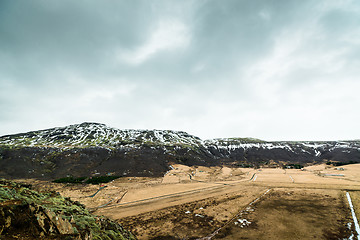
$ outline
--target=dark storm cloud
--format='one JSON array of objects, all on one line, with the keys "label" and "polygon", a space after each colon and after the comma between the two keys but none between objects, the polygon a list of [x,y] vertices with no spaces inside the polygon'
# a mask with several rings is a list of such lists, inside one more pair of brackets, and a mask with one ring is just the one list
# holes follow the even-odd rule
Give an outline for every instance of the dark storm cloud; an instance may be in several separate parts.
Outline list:
[{"label": "dark storm cloud", "polygon": [[[0,125],[0,135],[85,121],[97,121],[121,128],[163,128],[184,130],[202,137],[248,136],[269,139],[300,139],[353,138],[360,132],[351,131],[360,117],[358,113],[343,106],[354,106],[360,103],[359,95],[353,90],[358,88],[360,31],[358,26],[360,9],[358,1],[270,1],[266,0],[248,1],[229,0],[219,1],[49,1],[42,0],[27,1],[0,1]],[[333,111],[342,112],[342,117],[327,118]],[[333,135],[328,134],[327,127],[339,125]],[[340,128],[345,118],[350,120],[344,129]]]},{"label": "dark storm cloud", "polygon": [[15,68],[10,74],[17,74],[18,78],[25,79],[25,73],[38,74],[38,78],[30,79],[36,81],[53,71],[57,72],[68,68],[83,72],[101,70],[109,64],[108,59],[113,47],[120,46],[124,48],[130,48],[143,40],[148,33],[149,23],[153,17],[151,13],[144,14],[147,10],[146,3],[139,5],[136,1],[122,2],[111,2],[111,7],[96,2],[80,1],[10,1],[3,3],[0,25],[2,38],[1,43],[1,50],[4,62],[9,59],[17,62],[18,72]]}]

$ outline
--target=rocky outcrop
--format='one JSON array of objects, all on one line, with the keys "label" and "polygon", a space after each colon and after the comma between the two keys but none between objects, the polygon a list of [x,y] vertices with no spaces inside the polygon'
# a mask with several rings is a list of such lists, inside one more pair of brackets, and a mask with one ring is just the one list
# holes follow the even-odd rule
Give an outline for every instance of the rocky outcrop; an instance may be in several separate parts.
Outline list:
[{"label": "rocky outcrop", "polygon": [[74,239],[81,240],[86,239],[90,240],[94,239],[136,239],[131,233],[122,228],[122,226],[104,217],[93,216],[81,204],[62,197],[55,192],[41,193],[31,190],[30,186],[2,180],[0,182],[0,239],[13,239],[17,238],[26,239]]}]

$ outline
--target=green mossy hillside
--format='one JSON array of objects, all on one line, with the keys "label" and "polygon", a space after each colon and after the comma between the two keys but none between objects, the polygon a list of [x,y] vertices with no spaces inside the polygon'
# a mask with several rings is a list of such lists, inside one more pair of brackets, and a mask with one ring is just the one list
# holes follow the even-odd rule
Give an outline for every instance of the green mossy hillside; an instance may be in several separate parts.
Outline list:
[{"label": "green mossy hillside", "polygon": [[47,192],[41,193],[33,190],[30,185],[21,184],[5,180],[0,180],[0,239],[70,239],[106,240],[125,239],[137,239],[131,232],[127,231],[120,225],[105,217],[92,215],[82,204],[63,197],[59,194],[55,192]]}]

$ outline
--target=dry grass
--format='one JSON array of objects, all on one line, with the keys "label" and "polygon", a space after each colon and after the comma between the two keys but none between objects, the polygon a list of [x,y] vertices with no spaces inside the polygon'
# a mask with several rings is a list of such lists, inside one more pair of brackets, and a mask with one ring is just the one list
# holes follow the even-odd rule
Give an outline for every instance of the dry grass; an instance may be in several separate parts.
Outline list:
[{"label": "dry grass", "polygon": [[[137,233],[140,239],[147,239],[163,237],[187,238],[204,237],[228,221],[239,211],[269,188],[273,189],[271,195],[259,202],[254,211],[248,215],[249,220],[254,224],[241,228],[233,223],[217,237],[227,239],[336,239],[346,237],[349,232],[344,227],[349,219],[350,211],[345,203],[344,192],[349,190],[359,219],[360,217],[360,164],[343,166],[344,170],[337,170],[333,167],[322,165],[307,167],[303,170],[287,169],[273,169],[269,168],[259,169],[216,167],[191,167],[175,164],[173,169],[162,178],[121,178],[108,183],[106,187],[93,198],[85,197],[95,193],[100,186],[90,185],[66,185],[34,181],[42,188],[50,188],[64,195],[80,202],[91,208],[111,202],[107,207],[99,209],[95,212],[118,220]],[[324,174],[343,174],[345,177],[333,176],[327,176]],[[192,213],[185,214],[186,210]],[[256,178],[251,179],[255,173]],[[204,217],[194,215],[198,214]]]},{"label": "dry grass", "polygon": [[351,234],[346,224],[350,221],[347,205],[343,200],[341,191],[333,190],[309,190],[287,189],[275,189],[262,200],[255,204],[253,212],[244,216],[251,224],[242,228],[240,224],[231,224],[225,229],[220,232],[215,239],[339,239],[348,238]]}]

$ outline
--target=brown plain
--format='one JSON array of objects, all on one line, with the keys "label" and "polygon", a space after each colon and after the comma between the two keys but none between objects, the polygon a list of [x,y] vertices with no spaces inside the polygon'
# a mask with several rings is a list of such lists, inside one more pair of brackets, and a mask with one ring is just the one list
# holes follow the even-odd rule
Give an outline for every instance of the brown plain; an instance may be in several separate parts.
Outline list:
[{"label": "brown plain", "polygon": [[350,210],[345,195],[346,190],[350,193],[357,216],[360,217],[360,164],[347,165],[335,168],[324,164],[307,167],[301,170],[297,169],[264,168],[260,169],[219,167],[191,167],[180,165],[173,165],[173,169],[162,178],[150,178],[128,177],[115,180],[107,184],[105,188],[93,197],[89,197],[100,188],[95,185],[77,185],[69,184],[65,185],[31,180],[32,183],[40,188],[46,188],[57,191],[63,195],[84,204],[96,214],[107,216],[119,222],[134,233],[140,239],[195,239],[208,236],[218,230],[212,239],[348,239],[354,231]]}]

